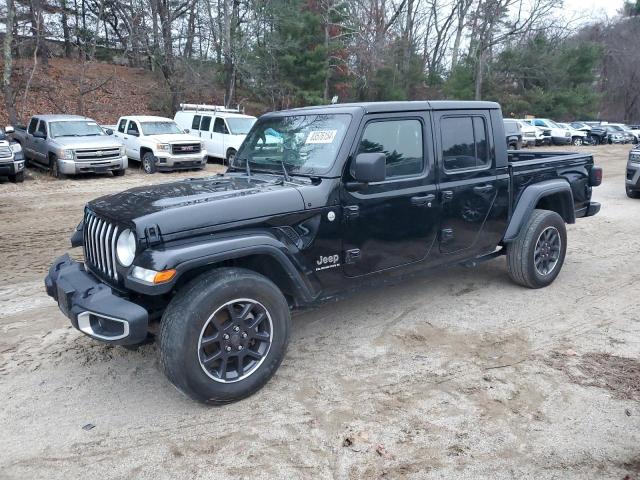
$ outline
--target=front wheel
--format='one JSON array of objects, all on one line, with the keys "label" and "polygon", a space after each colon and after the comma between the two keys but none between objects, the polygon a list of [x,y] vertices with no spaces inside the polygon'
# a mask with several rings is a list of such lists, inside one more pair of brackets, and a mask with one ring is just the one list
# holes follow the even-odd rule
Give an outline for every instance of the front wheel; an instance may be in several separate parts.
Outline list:
[{"label": "front wheel", "polygon": [[9,180],[14,183],[22,183],[24,180],[24,171],[14,174],[9,176]]},{"label": "front wheel", "polygon": [[124,176],[126,171],[126,169],[120,169],[118,170],[113,170],[112,172],[114,177]]},{"label": "front wheel", "polygon": [[51,156],[49,161],[50,173],[51,176],[58,179],[64,179],[66,176],[59,171],[59,167],[57,159],[57,157],[53,156]]},{"label": "front wheel", "polygon": [[626,194],[629,198],[636,199],[640,198],[640,191],[634,190],[630,188],[626,187]]},{"label": "front wheel", "polygon": [[284,356],[288,342],[290,314],[286,299],[276,285],[265,277],[249,270],[237,268],[221,268],[199,276],[183,287],[171,302],[162,317],[160,329],[160,364],[169,380],[181,391],[196,400],[209,404],[224,404],[250,396],[266,384],[278,368]]},{"label": "front wheel", "polygon": [[560,215],[552,211],[535,209],[516,240],[507,245],[507,264],[509,275],[514,282],[530,288],[542,288],[552,283],[558,275],[563,265],[566,253],[567,239],[565,222]]},{"label": "front wheel", "polygon": [[236,153],[237,153],[235,149],[230,149],[227,151],[226,160],[228,165],[230,165],[233,160],[235,159]]},{"label": "front wheel", "polygon": [[575,146],[581,146],[583,145],[583,141],[582,137],[574,137],[572,140],[572,144]]},{"label": "front wheel", "polygon": [[142,170],[147,174],[152,174],[156,172],[156,159],[152,152],[147,152],[143,155],[142,162]]}]

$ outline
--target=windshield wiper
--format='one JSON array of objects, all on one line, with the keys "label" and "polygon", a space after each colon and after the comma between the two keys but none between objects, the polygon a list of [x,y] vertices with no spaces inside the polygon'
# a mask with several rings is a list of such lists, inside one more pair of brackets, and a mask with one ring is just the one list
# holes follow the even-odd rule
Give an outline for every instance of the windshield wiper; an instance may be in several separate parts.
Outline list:
[{"label": "windshield wiper", "polygon": [[291,181],[290,178],[289,174],[286,168],[284,160],[281,157],[280,161],[284,175],[284,177],[285,181],[289,182]]}]

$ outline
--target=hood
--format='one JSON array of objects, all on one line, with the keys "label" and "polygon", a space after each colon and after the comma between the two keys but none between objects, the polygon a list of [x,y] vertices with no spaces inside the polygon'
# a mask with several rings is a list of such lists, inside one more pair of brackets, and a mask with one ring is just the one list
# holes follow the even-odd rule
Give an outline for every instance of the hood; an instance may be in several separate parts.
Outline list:
[{"label": "hood", "polygon": [[156,141],[159,143],[191,142],[190,143],[200,142],[200,138],[192,135],[186,134],[162,134],[158,135],[148,135],[144,137],[147,139]]},{"label": "hood", "polygon": [[227,223],[277,215],[304,210],[305,206],[302,195],[293,183],[283,184],[279,177],[268,175],[260,176],[252,175],[250,181],[245,175],[227,175],[195,179],[137,188],[99,198],[89,203],[88,207],[98,215],[109,218],[121,224],[130,226],[135,225],[139,237],[144,236],[144,232],[147,227],[157,226],[163,235],[204,228]]},{"label": "hood", "polygon": [[94,148],[113,148],[122,146],[121,141],[111,136],[104,135],[104,136],[69,137],[58,137],[53,139],[55,143],[64,148],[71,149]]}]

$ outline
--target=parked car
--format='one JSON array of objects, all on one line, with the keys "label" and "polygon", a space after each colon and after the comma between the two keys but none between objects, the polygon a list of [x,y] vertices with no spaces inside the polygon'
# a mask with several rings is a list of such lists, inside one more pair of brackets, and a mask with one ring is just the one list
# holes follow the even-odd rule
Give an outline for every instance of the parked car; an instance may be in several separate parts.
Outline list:
[{"label": "parked car", "polygon": [[506,142],[509,149],[514,150],[518,150],[522,148],[523,140],[523,136],[520,123],[516,120],[510,119],[503,119],[506,138]]},{"label": "parked car", "polygon": [[533,121],[530,119],[520,119],[519,121],[536,129],[536,139],[535,146],[542,146],[551,145],[552,143],[551,129],[549,128],[541,127],[533,125]]},{"label": "parked car", "polygon": [[531,120],[533,125],[536,126],[549,129],[551,133],[552,143],[556,145],[566,145],[571,144],[572,140],[571,133],[567,128],[563,128],[553,121],[549,119],[540,118],[536,118]]},{"label": "parked car", "polygon": [[125,174],[128,163],[122,142],[106,134],[93,119],[76,115],[39,115],[31,118],[27,128],[20,126],[16,127],[13,135],[15,140],[21,144],[26,163],[46,168],[57,178],[84,173],[103,173],[112,172],[114,176],[121,176]]},{"label": "parked car", "polygon": [[633,142],[633,136],[625,131],[620,127],[616,125],[608,124],[603,124],[602,127],[606,130],[607,134],[607,140],[609,144],[625,144]]},{"label": "parked car", "polygon": [[633,129],[629,126],[625,124],[617,123],[610,123],[609,125],[616,127],[620,129],[626,134],[630,141],[630,143],[637,144],[640,138],[640,129]]},{"label": "parked car", "polygon": [[[357,288],[444,265],[479,262],[504,255],[512,281],[529,288],[543,288],[558,278],[567,250],[566,224],[598,213],[601,205],[591,200],[592,188],[600,184],[602,173],[589,154],[541,152],[507,152],[500,105],[490,102],[424,101],[342,104],[268,113],[258,119],[225,175],[147,186],[102,197],[88,203],[71,243],[84,248],[84,262],[64,255],[53,262],[45,281],[46,289],[75,328],[95,339],[113,344],[134,345],[147,339],[150,323],[159,321],[159,365],[178,389],[204,403],[223,404],[252,395],[272,377],[284,357],[289,338],[291,310],[318,304]],[[266,135],[281,137],[284,149],[264,149]]]},{"label": "parked car", "polygon": [[570,132],[571,140],[571,144],[575,146],[580,146],[586,143],[586,139],[588,135],[586,131],[579,129],[573,128],[570,124],[562,123],[556,123],[561,127],[568,130]]},{"label": "parked car", "polygon": [[625,185],[626,189],[626,193],[629,198],[633,198],[635,199],[640,198],[640,144],[630,151],[627,164]]},{"label": "parked car", "polygon": [[7,176],[11,182],[23,182],[24,178],[24,170],[25,166],[23,152],[19,143],[9,137],[9,135],[14,133],[14,128],[8,125],[4,131],[0,128],[0,176]]},{"label": "parked car", "polygon": [[228,161],[232,160],[250,129],[256,121],[256,117],[242,114],[239,109],[231,109],[221,106],[189,104],[181,104],[181,110],[176,113],[174,119],[179,126],[200,138],[203,142],[209,156],[218,158]]},{"label": "parked car", "polygon": [[128,158],[141,163],[141,167],[145,173],[151,174],[157,171],[168,171],[190,169],[203,169],[207,162],[207,152],[202,141],[198,137],[185,133],[173,119],[155,116],[122,116],[118,121],[116,130],[113,135],[123,141]]},{"label": "parked car", "polygon": [[543,139],[543,134],[540,129],[520,120],[515,120],[519,123],[522,136],[523,145],[527,147],[532,147],[538,144],[538,138],[542,144]]}]

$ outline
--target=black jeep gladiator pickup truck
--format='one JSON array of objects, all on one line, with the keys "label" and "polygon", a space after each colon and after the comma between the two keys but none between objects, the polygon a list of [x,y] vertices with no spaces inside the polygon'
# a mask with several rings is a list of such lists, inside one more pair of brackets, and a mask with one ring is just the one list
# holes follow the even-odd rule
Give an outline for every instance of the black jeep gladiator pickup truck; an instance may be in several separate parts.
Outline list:
[{"label": "black jeep gladiator pickup truck", "polygon": [[67,254],[54,261],[45,280],[46,290],[77,329],[98,340],[129,346],[145,342],[151,329],[159,334],[161,366],[170,380],[183,392],[210,405],[231,402],[252,394],[267,382],[282,361],[288,341],[291,310],[320,303],[361,286],[443,265],[473,263],[506,254],[508,272],[516,283],[532,288],[546,287],[557,277],[565,259],[567,240],[565,225],[597,213],[601,205],[591,201],[592,188],[601,183],[602,173],[589,154],[507,152],[501,109],[495,102],[419,101],[349,104],[304,108],[265,114],[253,126],[226,174],[137,188],[97,199],[87,204],[82,220],[72,238],[72,246],[84,246],[84,262],[73,261]]}]

